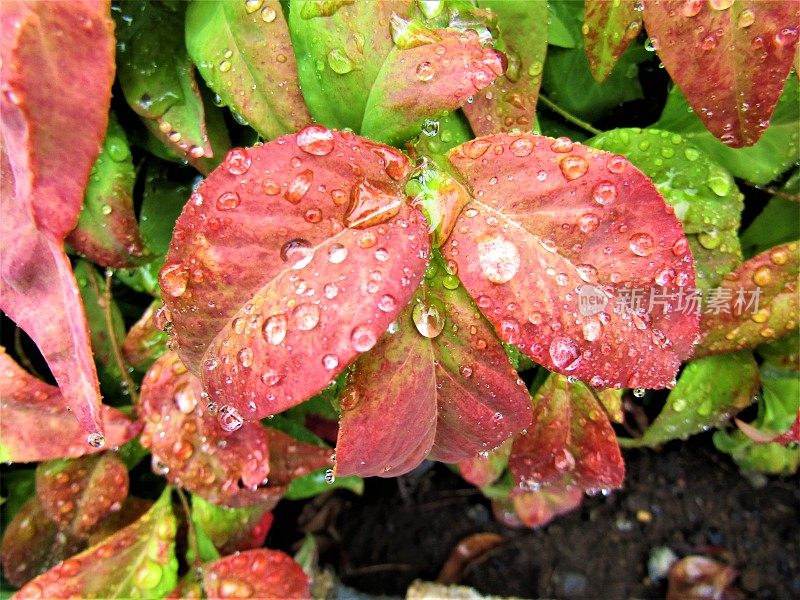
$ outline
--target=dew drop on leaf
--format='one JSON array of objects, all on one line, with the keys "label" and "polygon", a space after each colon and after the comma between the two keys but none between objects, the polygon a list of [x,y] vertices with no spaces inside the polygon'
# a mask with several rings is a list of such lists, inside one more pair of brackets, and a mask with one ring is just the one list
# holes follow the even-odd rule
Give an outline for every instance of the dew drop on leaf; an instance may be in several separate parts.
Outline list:
[{"label": "dew drop on leaf", "polygon": [[594,201],[603,206],[611,203],[617,198],[617,188],[612,182],[601,182],[594,187],[593,192],[593,196]]},{"label": "dew drop on leaf", "polygon": [[249,170],[251,163],[251,159],[247,151],[241,148],[234,148],[227,153],[224,163],[224,166],[230,174],[238,176],[244,174]]},{"label": "dew drop on leaf", "polygon": [[445,325],[445,308],[441,301],[435,298],[429,298],[417,302],[412,311],[412,319],[419,333],[425,337],[432,339],[437,337],[442,331]]},{"label": "dew drop on leaf", "polygon": [[312,244],[305,239],[297,238],[283,244],[280,251],[281,259],[294,269],[301,269],[310,263],[314,255]]},{"label": "dew drop on leaf", "polygon": [[338,366],[339,362],[338,358],[332,354],[326,354],[322,359],[322,363],[325,368],[329,370],[333,370]]},{"label": "dew drop on leaf", "polygon": [[299,131],[296,137],[296,143],[300,149],[309,154],[316,156],[324,156],[329,154],[333,151],[335,144],[333,133],[328,128],[318,125],[310,125]]},{"label": "dew drop on leaf", "polygon": [[354,349],[358,352],[365,352],[371,349],[375,344],[377,340],[375,333],[368,325],[358,325],[351,331],[351,343]]},{"label": "dew drop on leaf", "polygon": [[588,160],[581,156],[571,155],[563,158],[559,161],[559,166],[565,179],[570,180],[575,180],[585,175],[589,168]]},{"label": "dew drop on leaf", "polygon": [[240,203],[240,198],[236,192],[225,192],[218,197],[216,203],[217,209],[221,211],[225,211],[234,209],[238,207]]},{"label": "dew drop on leaf", "polygon": [[638,398],[640,398],[644,397],[645,393],[645,389],[643,388],[635,388],[633,391],[633,395]]},{"label": "dew drop on leaf", "polygon": [[320,316],[320,311],[317,305],[308,303],[303,303],[294,308],[292,315],[294,326],[301,331],[309,331],[315,328],[319,322]]},{"label": "dew drop on leaf", "polygon": [[342,263],[346,259],[348,252],[347,248],[341,244],[335,243],[329,247],[328,252],[328,260],[333,264],[337,264]]},{"label": "dew drop on leaf", "polygon": [[185,293],[189,278],[188,270],[184,268],[181,264],[175,264],[164,268],[161,273],[160,280],[160,285],[163,291],[173,297],[180,297]]},{"label": "dew drop on leaf", "polygon": [[579,348],[575,341],[568,337],[563,336],[559,336],[552,339],[549,349],[549,353],[552,360],[556,367],[567,370],[574,370],[580,361],[579,356]]},{"label": "dew drop on leaf", "polygon": [[104,447],[106,442],[105,437],[101,434],[96,432],[90,434],[87,438],[87,443],[93,448],[100,448]]},{"label": "dew drop on leaf", "polygon": [[298,204],[308,191],[313,181],[313,173],[311,170],[307,169],[298,174],[290,183],[284,196],[286,200],[293,204]]},{"label": "dew drop on leaf", "polygon": [[478,257],[482,272],[489,281],[496,284],[504,284],[511,280],[519,270],[520,262],[520,255],[516,246],[510,241],[500,235],[487,237],[478,242]]},{"label": "dew drop on leaf", "polygon": [[395,192],[381,184],[361,178],[357,184],[352,188],[350,204],[344,217],[344,222],[347,227],[358,229],[362,229],[381,224],[395,217],[402,206],[402,200]]},{"label": "dew drop on leaf", "polygon": [[278,345],[283,341],[286,335],[288,327],[288,321],[286,315],[282,313],[273,315],[265,320],[263,328],[263,332],[265,339],[269,344]]},{"label": "dew drop on leaf", "polygon": [[631,250],[635,255],[643,257],[649,256],[653,252],[654,246],[654,241],[651,235],[646,233],[636,233],[629,240],[629,246]]},{"label": "dew drop on leaf", "polygon": [[435,74],[435,69],[430,61],[422,61],[417,67],[415,72],[416,76],[419,81],[427,82],[432,80]]},{"label": "dew drop on leaf", "polygon": [[396,303],[395,298],[389,294],[384,294],[378,301],[378,308],[383,312],[391,312],[395,309]]},{"label": "dew drop on leaf", "polygon": [[219,410],[217,417],[219,423],[222,429],[228,432],[232,432],[238,430],[243,424],[243,419],[239,413],[235,408],[228,405],[224,405]]}]

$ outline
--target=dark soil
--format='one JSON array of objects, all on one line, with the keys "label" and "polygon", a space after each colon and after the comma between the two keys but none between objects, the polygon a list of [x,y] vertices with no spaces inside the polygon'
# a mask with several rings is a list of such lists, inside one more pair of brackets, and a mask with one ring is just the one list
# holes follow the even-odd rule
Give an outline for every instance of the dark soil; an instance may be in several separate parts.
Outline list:
[{"label": "dark soil", "polygon": [[333,567],[344,584],[366,593],[402,596],[413,579],[434,580],[456,544],[471,533],[490,531],[504,535],[507,542],[467,569],[461,583],[475,587],[485,594],[564,598],[663,598],[667,583],[648,579],[647,562],[653,548],[668,546],[678,557],[700,553],[731,565],[740,573],[735,585],[749,598],[800,598],[800,489],[797,478],[771,478],[757,490],[727,457],[715,451],[707,434],[683,443],[670,443],[659,452],[633,450],[625,452],[627,469],[626,488],[607,497],[587,498],[580,509],[537,531],[509,529],[496,524],[487,500],[441,464],[395,480],[367,479],[364,497],[338,491],[307,504],[284,502],[279,506],[268,546],[290,549],[303,530],[314,532],[320,544],[321,564]]}]

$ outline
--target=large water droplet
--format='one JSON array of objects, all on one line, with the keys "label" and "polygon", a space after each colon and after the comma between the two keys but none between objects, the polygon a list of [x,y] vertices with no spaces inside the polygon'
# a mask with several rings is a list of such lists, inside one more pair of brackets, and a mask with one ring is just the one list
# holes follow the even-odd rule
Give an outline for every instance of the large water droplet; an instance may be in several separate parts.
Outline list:
[{"label": "large water droplet", "polygon": [[263,334],[267,342],[273,345],[278,345],[283,341],[286,335],[288,327],[288,319],[284,313],[273,315],[266,319],[263,326]]},{"label": "large water droplet", "polygon": [[686,17],[693,17],[697,15],[700,11],[702,7],[704,0],[686,0],[681,10],[681,14]]},{"label": "large water droplet", "polygon": [[372,182],[363,178],[352,188],[350,204],[344,217],[345,226],[352,228],[362,229],[374,226],[385,222],[396,216],[402,206],[402,199],[390,188],[384,184],[376,182]]},{"label": "large water droplet", "polygon": [[531,154],[533,147],[533,142],[528,138],[520,138],[511,143],[510,146],[511,151],[515,156],[520,157],[525,157]]},{"label": "large water droplet", "polygon": [[586,174],[589,168],[589,164],[588,160],[581,156],[573,155],[562,158],[559,162],[559,166],[565,179],[570,180],[574,180],[579,178]]},{"label": "large water droplet", "polygon": [[314,255],[314,251],[310,242],[304,239],[296,238],[283,244],[280,251],[280,255],[281,259],[294,269],[301,269],[310,263]]},{"label": "large water droplet", "polygon": [[308,169],[301,172],[289,183],[287,191],[284,195],[285,199],[294,204],[298,204],[306,194],[313,181],[313,172],[309,169]]},{"label": "large water droplet", "polygon": [[327,54],[327,61],[330,68],[337,74],[346,74],[352,71],[354,67],[352,60],[350,58],[342,48],[334,48]]},{"label": "large water droplet", "polygon": [[239,148],[234,148],[228,152],[225,159],[224,166],[231,175],[241,175],[247,172],[251,165],[251,159],[246,149]]},{"label": "large water droplet", "polygon": [[430,61],[423,61],[417,66],[416,71],[416,76],[419,81],[427,82],[433,79],[435,73],[435,69]]},{"label": "large water droplet", "polygon": [[419,333],[425,337],[433,339],[438,336],[443,330],[445,323],[445,308],[441,301],[435,298],[429,298],[418,301],[414,306],[412,313],[412,318]]},{"label": "large water droplet", "polygon": [[308,303],[304,303],[296,306],[292,313],[293,323],[300,331],[309,331],[315,328],[319,322],[320,316],[320,311],[317,305]]},{"label": "large water droplet", "polygon": [[351,343],[354,349],[358,352],[365,352],[371,349],[375,344],[377,340],[375,333],[368,325],[358,325],[351,331]]},{"label": "large water droplet", "polygon": [[601,182],[594,187],[593,192],[593,197],[594,201],[601,205],[606,205],[611,203],[617,198],[617,188],[612,182]]},{"label": "large water droplet", "polygon": [[563,336],[559,336],[552,339],[549,349],[550,356],[555,366],[568,371],[576,369],[580,361],[579,354],[579,347],[573,339]]},{"label": "large water droplet", "polygon": [[394,297],[388,294],[385,294],[379,299],[378,304],[378,308],[383,312],[392,312],[396,306],[396,302]]},{"label": "large water droplet", "polygon": [[254,357],[254,354],[252,349],[248,347],[243,347],[239,352],[237,356],[239,362],[243,368],[248,368],[252,366]]},{"label": "large water droplet", "polygon": [[490,282],[497,284],[504,284],[511,280],[519,270],[520,262],[520,255],[516,245],[499,234],[494,236],[486,237],[478,242],[478,257],[482,272]]},{"label": "large water droplet", "polygon": [[335,144],[334,137],[332,131],[325,127],[318,125],[310,125],[299,131],[296,137],[296,143],[300,149],[309,154],[317,156],[324,156],[330,154],[334,148]]},{"label": "large water droplet", "polygon": [[87,443],[93,448],[101,448],[105,446],[106,441],[104,436],[101,433],[95,432],[90,434],[87,438]]},{"label": "large water droplet", "polygon": [[225,192],[218,197],[216,202],[216,206],[218,210],[223,211],[230,210],[234,209],[238,207],[240,203],[240,198],[236,192]]},{"label": "large water droplet", "polygon": [[232,432],[237,430],[242,427],[244,421],[236,408],[228,405],[224,405],[219,410],[217,417],[219,423],[222,429],[228,432]]},{"label": "large water droplet", "polygon": [[180,264],[173,264],[163,269],[160,274],[160,286],[163,291],[173,297],[181,297],[186,291],[189,279],[189,272]]},{"label": "large water droplet", "polygon": [[333,243],[328,249],[328,260],[333,264],[338,264],[343,262],[346,258],[348,254],[348,249],[341,244],[337,243]]},{"label": "large water droplet", "polygon": [[649,256],[653,252],[654,246],[654,241],[651,235],[642,232],[633,235],[629,240],[629,246],[631,250],[635,255],[643,257]]},{"label": "large water droplet", "polygon": [[333,370],[338,366],[339,362],[338,357],[332,354],[328,354],[322,357],[322,363],[325,368],[329,370]]}]

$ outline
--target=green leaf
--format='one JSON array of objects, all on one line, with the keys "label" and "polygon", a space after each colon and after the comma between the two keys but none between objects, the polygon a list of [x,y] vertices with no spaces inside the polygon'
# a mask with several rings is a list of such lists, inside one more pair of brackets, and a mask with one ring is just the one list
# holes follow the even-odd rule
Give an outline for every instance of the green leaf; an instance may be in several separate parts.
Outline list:
[{"label": "green leaf", "polygon": [[579,0],[549,0],[548,5],[549,12],[548,19],[549,26],[548,41],[550,45],[571,49],[581,46],[580,27],[583,11],[583,2]]},{"label": "green leaf", "polygon": [[176,221],[189,197],[198,178],[183,171],[169,168],[165,165],[152,160],[148,166],[144,184],[143,201],[140,213],[140,230],[146,245],[161,262],[168,249]]},{"label": "green leaf", "polygon": [[[192,506],[191,510],[193,522],[206,534],[216,553],[217,549],[223,555],[259,547],[263,544],[272,521],[270,511],[274,508],[275,502],[262,503],[235,508],[231,508],[210,503],[196,495],[192,495]],[[203,557],[203,561],[211,559]]]},{"label": "green leaf", "polygon": [[309,498],[334,489],[347,489],[358,495],[363,494],[364,482],[361,477],[353,476],[338,476],[331,482],[326,481],[326,469],[319,469],[299,478],[293,480],[290,484],[285,496],[289,500],[297,500]]},{"label": "green leaf", "polygon": [[673,439],[686,439],[690,436],[727,421],[731,415],[751,404],[758,385],[758,366],[750,351],[696,359],[688,363],[681,375],[676,386],[672,389],[660,414],[639,439],[620,439],[620,445],[630,447],[645,446],[652,447]]},{"label": "green leaf", "polygon": [[800,133],[797,126],[800,115],[800,93],[797,78],[790,76],[773,114],[770,125],[758,142],[751,147],[735,149],[725,145],[714,137],[693,112],[676,86],[671,90],[661,116],[655,127],[681,133],[735,176],[760,185],[767,184],[787,169],[797,160],[800,149]]},{"label": "green leaf", "polygon": [[800,239],[800,202],[789,200],[775,196],[765,205],[763,209],[741,235],[741,242],[745,257],[749,258],[770,248],[790,241]]},{"label": "green leaf", "polygon": [[245,120],[264,138],[271,139],[285,133],[295,131],[311,121],[300,89],[294,52],[299,49],[292,46],[280,3],[276,0],[267,0],[261,3],[249,3],[238,0],[194,1],[187,7],[185,29],[187,50],[208,85],[239,119]]},{"label": "green leaf", "polygon": [[15,470],[3,473],[2,477],[4,490],[6,494],[2,508],[2,523],[5,528],[15,515],[21,508],[33,495],[35,491],[35,469],[17,469]]},{"label": "green leaf", "polygon": [[776,443],[757,444],[740,431],[728,432],[720,430],[715,432],[713,436],[713,443],[718,450],[730,455],[740,468],[746,472],[759,472],[777,475],[789,475],[797,472],[800,461],[800,447],[796,448],[786,447]]}]

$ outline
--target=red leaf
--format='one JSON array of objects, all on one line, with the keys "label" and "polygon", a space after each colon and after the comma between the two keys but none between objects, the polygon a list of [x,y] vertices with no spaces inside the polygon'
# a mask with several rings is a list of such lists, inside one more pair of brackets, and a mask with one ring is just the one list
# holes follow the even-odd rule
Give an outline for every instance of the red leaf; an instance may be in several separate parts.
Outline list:
[{"label": "red leaf", "polygon": [[278,430],[269,427],[265,428],[270,450],[270,485],[284,486],[289,484],[292,480],[331,464],[332,449],[301,442]]},{"label": "red leaf", "polygon": [[45,512],[58,527],[82,537],[86,536],[100,521],[110,514],[119,510],[128,494],[128,475],[126,467],[115,454],[107,452],[99,455],[88,456],[73,460],[56,461],[40,464],[36,471],[36,492],[41,501]]},{"label": "red leaf", "polygon": [[641,32],[642,22],[640,14],[637,10],[637,0],[624,0],[611,3],[606,0],[585,0],[585,13],[583,30],[584,46],[593,78],[599,83],[603,83],[608,77],[619,59],[632,41]]},{"label": "red leaf", "polygon": [[513,508],[522,525],[531,528],[541,527],[560,515],[572,511],[581,504],[583,495],[581,490],[566,482],[566,477],[562,479],[535,491],[525,491],[518,489],[513,489],[510,496]]},{"label": "red leaf", "polygon": [[[98,452],[101,448],[89,445],[77,422],[68,412],[67,403],[57,388],[32,377],[14,362],[0,346],[0,432],[0,461],[23,462],[41,461],[67,457],[75,458],[85,454]],[[106,426],[106,445],[111,447],[120,446],[134,437],[139,432],[139,426],[130,421],[122,412],[110,407],[102,406],[101,414]]]},{"label": "red leaf", "polygon": [[203,587],[209,599],[253,597],[266,600],[270,599],[283,600],[288,598],[299,599],[311,597],[308,577],[294,560],[283,552],[265,549],[257,549],[234,554],[209,563],[204,568]]},{"label": "red leaf", "polygon": [[509,439],[500,446],[486,455],[479,455],[473,458],[462,461],[458,463],[459,470],[463,478],[468,482],[478,487],[484,487],[492,484],[500,477],[505,470],[507,466],[512,444],[512,439]]},{"label": "red leaf", "polygon": [[[174,326],[179,353],[191,370],[201,376],[211,399],[234,408],[249,421],[290,408],[323,389],[351,360],[371,346],[407,302],[421,276],[430,249],[423,217],[404,203],[403,182],[409,171],[408,161],[401,153],[346,132],[335,132],[316,125],[256,148],[231,150],[224,163],[202,183],[179,217],[160,283]],[[303,377],[291,376],[302,370]]]},{"label": "red leaf", "polygon": [[717,2],[703,2],[699,0],[646,0],[644,14],[645,25],[659,56],[670,75],[708,129],[725,144],[734,147],[750,146],[756,143],[766,129],[793,62],[798,39],[798,21],[800,17],[800,6],[795,0],[773,0],[766,2],[755,0],[721,0]]},{"label": "red leaf", "polygon": [[137,412],[145,424],[140,443],[152,451],[154,470],[175,484],[180,485],[213,503],[232,506],[247,505],[272,500],[276,501],[283,489],[273,487],[256,489],[270,473],[268,444],[264,428],[258,423],[243,423],[237,431],[227,432],[218,421],[229,422],[228,429],[236,424],[236,415],[220,413],[215,417],[206,406],[200,381],[190,373],[173,352],[168,352],[155,362],[143,381]]},{"label": "red leaf", "polygon": [[509,468],[518,484],[525,490],[536,489],[542,486],[561,482],[566,485],[589,491],[621,487],[624,477],[624,466],[618,444],[606,413],[589,388],[580,382],[570,383],[562,376],[551,374],[534,397],[533,421],[528,430],[514,441],[509,462]]},{"label": "red leaf", "polygon": [[113,24],[108,16],[108,2],[43,3],[18,1],[1,3],[0,14],[3,24],[0,40],[1,75],[4,88],[0,101],[2,112],[2,188],[0,192],[0,235],[4,242],[0,273],[3,289],[0,306],[37,344],[84,430],[102,434],[99,390],[84,318],[75,281],[62,247],[63,239],[76,224],[87,179],[105,134],[114,70]]},{"label": "red leaf", "polygon": [[[445,257],[457,263],[462,282],[506,342],[517,345],[525,354],[549,369],[589,381],[594,387],[663,387],[671,385],[681,361],[689,355],[698,332],[698,316],[674,310],[675,296],[695,281],[695,269],[679,222],[649,180],[624,159],[561,139],[555,140],[541,136],[501,134],[476,139],[451,151],[448,159],[469,185],[473,198],[459,217],[450,240],[442,247]],[[663,301],[647,311],[651,291]],[[636,289],[642,306],[634,305]]]},{"label": "red leaf", "polygon": [[445,462],[458,462],[494,448],[530,423],[530,403],[527,391],[511,365],[499,340],[455,277],[447,271],[440,257],[434,257],[423,284],[397,321],[397,325],[382,337],[376,347],[357,361],[352,379],[339,400],[342,410],[336,453],[336,473],[343,474],[392,476],[408,472],[427,456]]}]

